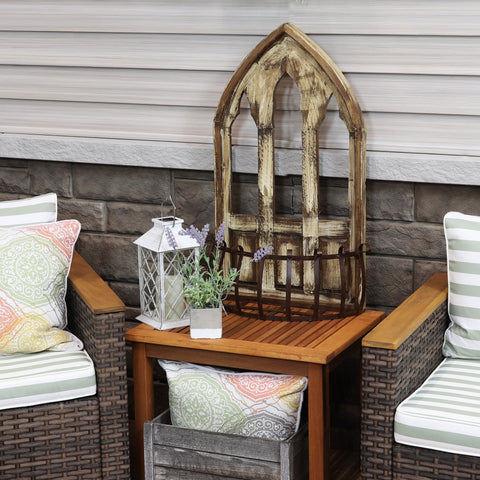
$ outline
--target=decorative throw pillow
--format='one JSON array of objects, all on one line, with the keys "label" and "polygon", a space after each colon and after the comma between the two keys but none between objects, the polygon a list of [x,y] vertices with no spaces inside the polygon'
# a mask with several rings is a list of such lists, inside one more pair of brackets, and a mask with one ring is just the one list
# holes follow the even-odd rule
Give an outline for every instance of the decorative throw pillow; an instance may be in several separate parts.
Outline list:
[{"label": "decorative throw pillow", "polygon": [[169,402],[172,424],[181,427],[285,441],[298,430],[304,390],[307,386],[307,378],[302,376],[285,375],[245,372],[241,373],[176,361],[159,360],[160,364],[166,371],[169,388]]},{"label": "decorative throw pillow", "polygon": [[6,229],[0,229],[0,354],[37,352],[48,349],[63,350],[80,350],[83,346],[80,340],[70,333],[63,330],[66,324],[66,311],[65,298],[67,277],[69,272],[74,246],[80,231],[80,223],[74,219],[55,223]]},{"label": "decorative throw pillow", "polygon": [[451,322],[445,334],[443,352],[445,356],[457,358],[480,358],[480,217],[467,215],[455,212],[448,212],[444,218],[444,225],[447,247],[448,289],[448,309]]},{"label": "decorative throw pillow", "polygon": [[57,196],[54,192],[30,198],[0,202],[0,227],[6,228],[55,222],[57,219]]}]

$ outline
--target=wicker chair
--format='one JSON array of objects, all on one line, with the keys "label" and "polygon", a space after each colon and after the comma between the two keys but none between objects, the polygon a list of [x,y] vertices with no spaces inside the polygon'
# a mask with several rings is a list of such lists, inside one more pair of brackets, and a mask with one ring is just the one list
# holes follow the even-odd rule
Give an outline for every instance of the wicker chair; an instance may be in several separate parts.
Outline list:
[{"label": "wicker chair", "polygon": [[67,299],[69,326],[73,333],[83,340],[86,349],[95,364],[97,379],[97,395],[66,401],[0,411],[0,476],[1,480],[14,479],[53,479],[130,479],[128,436],[128,425],[124,325],[124,305],[114,293],[79,255],[75,253],[70,274]]},{"label": "wicker chair", "polygon": [[361,449],[361,471],[362,479],[375,479],[379,480],[396,479],[436,479],[480,479],[480,458],[409,446],[396,443],[393,435],[395,411],[400,402],[418,388],[442,360],[442,348],[444,333],[449,322],[447,310],[447,274],[436,274],[387,317],[381,324],[364,338],[362,350],[362,426]]}]

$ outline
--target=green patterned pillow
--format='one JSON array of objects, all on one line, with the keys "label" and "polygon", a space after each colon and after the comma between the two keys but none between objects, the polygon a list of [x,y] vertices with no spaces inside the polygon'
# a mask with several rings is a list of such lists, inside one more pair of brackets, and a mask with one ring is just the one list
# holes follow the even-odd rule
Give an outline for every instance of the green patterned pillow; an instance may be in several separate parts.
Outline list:
[{"label": "green patterned pillow", "polygon": [[66,313],[65,298],[67,277],[69,272],[74,246],[80,231],[80,223],[75,220],[66,220],[61,222],[6,229],[0,229],[0,354],[29,353],[50,349],[61,350],[80,350],[83,346],[80,340],[63,329],[66,325]]},{"label": "green patterned pillow", "polygon": [[445,334],[443,349],[445,356],[460,358],[480,358],[480,217],[453,212],[448,212],[444,218],[444,225],[447,247],[448,287],[449,296],[448,303],[448,309],[451,322]]},{"label": "green patterned pillow", "polygon": [[298,430],[304,390],[307,386],[307,377],[300,376],[245,372],[241,373],[176,361],[159,360],[160,365],[166,370],[169,388],[169,402],[172,424],[180,427],[278,440],[286,440]]}]

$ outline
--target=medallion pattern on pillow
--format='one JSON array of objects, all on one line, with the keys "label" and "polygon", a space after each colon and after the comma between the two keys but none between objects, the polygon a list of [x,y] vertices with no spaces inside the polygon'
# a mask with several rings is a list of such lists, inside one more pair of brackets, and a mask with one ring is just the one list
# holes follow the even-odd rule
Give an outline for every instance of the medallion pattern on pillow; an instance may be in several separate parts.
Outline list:
[{"label": "medallion pattern on pillow", "polygon": [[63,330],[66,325],[66,309],[65,302],[66,284],[75,243],[80,231],[80,223],[75,220],[66,220],[61,222],[0,230],[0,354],[37,352],[49,349],[62,350],[78,350],[82,348],[81,342],[69,332]]},{"label": "medallion pattern on pillow", "polygon": [[445,333],[443,352],[445,356],[456,358],[480,358],[480,217],[454,212],[448,212],[444,218],[444,228],[447,246],[448,288],[448,309],[451,322]]},{"label": "medallion pattern on pillow", "polygon": [[160,365],[166,370],[169,387],[170,412],[173,425],[181,427],[285,441],[298,430],[303,394],[307,386],[307,377],[300,376],[247,372],[240,373],[181,362],[159,360]]}]

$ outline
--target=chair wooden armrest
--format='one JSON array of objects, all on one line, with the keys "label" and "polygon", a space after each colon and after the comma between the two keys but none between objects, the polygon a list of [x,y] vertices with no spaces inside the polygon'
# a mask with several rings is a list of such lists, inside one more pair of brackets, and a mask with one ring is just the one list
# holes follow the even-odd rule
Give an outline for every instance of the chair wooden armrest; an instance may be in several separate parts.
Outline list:
[{"label": "chair wooden armrest", "polygon": [[84,342],[85,348],[94,362],[97,379],[97,393],[99,400],[102,446],[102,478],[129,479],[128,413],[125,338],[125,306],[119,298],[79,254],[75,251],[69,276],[67,295],[68,328]]},{"label": "chair wooden armrest", "polygon": [[364,347],[391,349],[396,350],[404,342],[439,308],[443,305],[447,298],[448,288],[447,273],[437,273],[410,296],[398,307],[380,324],[363,338],[362,343]]},{"label": "chair wooden armrest", "polygon": [[409,297],[380,324],[363,338],[362,345],[362,425],[361,448],[361,467],[362,479],[391,478],[392,464],[394,416],[398,404],[419,387],[442,360],[442,348],[444,333],[448,323],[447,303],[448,285],[446,274],[436,274]]}]

